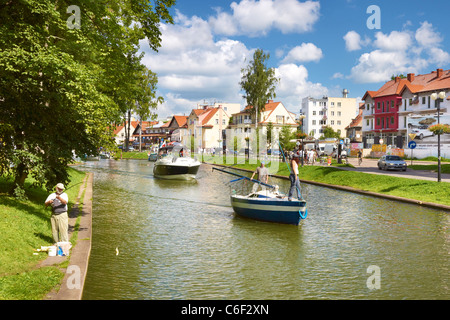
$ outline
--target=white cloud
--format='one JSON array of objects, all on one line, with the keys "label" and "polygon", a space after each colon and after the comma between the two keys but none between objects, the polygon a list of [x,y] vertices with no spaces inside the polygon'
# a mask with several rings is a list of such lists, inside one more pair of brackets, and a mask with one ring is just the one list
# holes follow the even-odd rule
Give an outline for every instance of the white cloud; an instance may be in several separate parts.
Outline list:
[{"label": "white cloud", "polygon": [[[226,39],[215,41],[208,22],[197,17],[188,18],[177,12],[174,25],[161,25],[162,35],[162,46],[159,52],[153,52],[146,41],[141,41],[141,51],[145,52],[142,62],[150,69],[158,74],[158,88],[163,94],[166,101],[160,112],[166,112],[183,113],[188,112],[196,105],[189,102],[200,102],[204,99],[237,103],[241,102],[240,89],[239,85],[241,68],[245,66],[246,61],[250,60],[252,53],[241,41]],[[168,106],[171,102],[175,106]]]},{"label": "white cloud", "polygon": [[[435,31],[431,23],[425,22],[414,32],[406,30],[402,31],[393,31],[387,35],[377,31],[373,45],[376,49],[361,55],[357,64],[351,70],[351,74],[347,77],[358,83],[372,83],[388,81],[393,74],[399,74],[416,73],[425,71],[431,64],[435,64],[440,67],[450,63],[450,54],[441,48],[441,44],[443,40],[439,33]],[[347,49],[356,49],[360,40],[357,34],[350,31],[344,38],[346,41]]]},{"label": "white cloud", "polygon": [[332,77],[332,79],[344,79],[345,77],[342,73],[338,72],[336,73],[334,73]]},{"label": "white cloud", "polygon": [[446,52],[440,48],[434,47],[432,47],[428,49],[428,53],[430,58],[430,61],[439,65],[446,65],[450,63],[450,54],[447,52]]},{"label": "white cloud", "polygon": [[417,30],[415,34],[415,38],[420,45],[424,47],[436,46],[438,44],[442,41],[442,39],[439,34],[440,33],[435,32],[432,26],[432,24],[426,21],[422,23],[421,22],[421,27]]},{"label": "white cloud", "polygon": [[387,81],[393,74],[402,73],[407,73],[413,70],[411,66],[407,62],[409,60],[404,52],[396,51],[383,51],[378,49],[368,53],[364,53],[359,59],[359,63],[351,69],[351,73],[350,78],[359,83],[366,83]]},{"label": "white cloud", "polygon": [[232,13],[225,13],[218,9],[217,16],[209,18],[209,22],[216,33],[229,36],[234,35],[240,35],[257,36],[266,35],[272,28],[279,30],[283,33],[304,33],[312,30],[313,26],[319,18],[320,3],[317,1],[310,1],[302,2],[295,0],[243,0],[238,3],[234,2],[230,5]]},{"label": "white cloud", "polygon": [[345,41],[347,51],[354,51],[359,50],[362,48],[361,43],[361,39],[360,35],[356,32],[352,30],[352,31],[347,32],[347,34],[343,37]]},{"label": "white cloud", "polygon": [[308,81],[308,70],[303,65],[289,64],[283,64],[275,69],[275,75],[281,79],[276,91],[278,96],[283,98],[282,102],[287,108],[289,110],[297,113],[301,106],[301,100],[307,96],[314,96],[312,97],[327,95],[328,89],[321,84]]},{"label": "white cloud", "polygon": [[297,46],[291,50],[283,60],[282,63],[298,62],[319,61],[323,56],[322,50],[311,43],[303,43],[299,46]]},{"label": "white cloud", "polygon": [[377,32],[375,35],[376,39],[374,43],[375,46],[383,50],[390,51],[406,50],[411,46],[412,40],[411,36],[407,31],[403,32],[393,31],[388,35],[386,35],[381,32]]}]

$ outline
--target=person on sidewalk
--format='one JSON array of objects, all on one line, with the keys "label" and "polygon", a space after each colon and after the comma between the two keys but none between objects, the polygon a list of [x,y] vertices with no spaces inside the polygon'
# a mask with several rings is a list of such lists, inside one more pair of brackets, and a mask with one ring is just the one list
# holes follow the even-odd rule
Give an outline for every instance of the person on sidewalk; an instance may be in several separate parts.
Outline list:
[{"label": "person on sidewalk", "polygon": [[298,166],[300,161],[298,153],[295,153],[290,163],[291,165],[291,172],[289,178],[291,184],[288,195],[288,200],[292,202],[292,197],[295,191],[297,191],[297,198],[301,200],[300,187],[300,182],[298,176],[299,171],[298,170]]},{"label": "person on sidewalk", "polygon": [[[255,174],[258,174],[258,181],[263,183],[268,184],[268,178],[269,174],[268,170],[265,166],[265,162],[263,161],[262,160],[260,167],[257,167],[251,178],[252,181]],[[260,184],[254,183],[252,190],[254,194],[255,193],[258,191],[258,186],[260,186]],[[263,186],[260,187],[263,191],[267,189]]]},{"label": "person on sidewalk", "polygon": [[64,191],[64,186],[61,182],[56,185],[56,191],[48,196],[45,202],[46,207],[47,206],[51,205],[52,209],[51,222],[53,239],[55,243],[60,242],[69,242],[68,235],[68,207],[67,205],[69,200],[67,195]]}]

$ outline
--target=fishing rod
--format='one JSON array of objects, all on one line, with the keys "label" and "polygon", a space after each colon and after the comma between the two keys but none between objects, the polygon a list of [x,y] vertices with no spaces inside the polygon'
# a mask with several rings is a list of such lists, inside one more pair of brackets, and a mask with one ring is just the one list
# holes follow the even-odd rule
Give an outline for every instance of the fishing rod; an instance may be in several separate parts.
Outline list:
[{"label": "fishing rod", "polygon": [[247,177],[236,173],[231,172],[221,169],[214,167],[211,169],[226,173],[236,176],[240,177],[240,179],[237,179],[230,182],[233,182],[245,179],[253,183],[256,183],[269,188],[276,189],[276,187],[272,185],[267,184]]}]

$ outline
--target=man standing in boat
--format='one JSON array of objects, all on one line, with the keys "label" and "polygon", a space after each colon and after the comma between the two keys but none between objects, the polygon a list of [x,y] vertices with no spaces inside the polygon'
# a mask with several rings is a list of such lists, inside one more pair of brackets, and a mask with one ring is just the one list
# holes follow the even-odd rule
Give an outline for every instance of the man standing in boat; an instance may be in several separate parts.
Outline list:
[{"label": "man standing in boat", "polygon": [[292,197],[295,191],[297,191],[297,198],[301,200],[300,189],[300,182],[298,176],[298,167],[300,160],[299,156],[300,157],[298,152],[295,152],[293,157],[292,158],[290,163],[291,165],[291,172],[289,178],[289,179],[291,183],[290,189],[288,195],[288,200],[292,202]]},{"label": "man standing in boat", "polygon": [[[268,184],[268,178],[269,174],[268,170],[265,166],[265,162],[263,161],[261,161],[261,163],[260,167],[257,167],[251,178],[252,181],[256,173],[257,175],[258,173],[258,181],[263,183]],[[253,186],[253,190],[252,188],[253,193],[256,193],[258,190],[258,186],[260,186],[260,184],[255,183]],[[261,186],[262,190],[266,190],[265,186]]]}]

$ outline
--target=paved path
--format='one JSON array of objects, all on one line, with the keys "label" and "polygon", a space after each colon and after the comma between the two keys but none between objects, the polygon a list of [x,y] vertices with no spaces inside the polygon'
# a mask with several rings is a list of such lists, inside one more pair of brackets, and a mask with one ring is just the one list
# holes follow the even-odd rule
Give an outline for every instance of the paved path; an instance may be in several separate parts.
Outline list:
[{"label": "paved path", "polygon": [[[93,173],[88,173],[81,187],[76,201],[69,215],[69,237],[71,237],[78,217],[81,215],[78,231],[77,242],[70,252],[70,256],[66,257],[49,257],[39,265],[42,266],[58,265],[66,260],[70,258],[68,267],[64,270],[65,274],[58,292],[50,292],[44,300],[81,300],[87,271],[91,248],[92,230],[92,197]],[[81,213],[78,206],[84,191],[83,203]]]},{"label": "paved path", "polygon": [[[357,158],[349,158],[349,163],[354,166],[354,168],[340,167],[342,169],[352,171],[362,172],[374,174],[380,174],[413,179],[427,180],[432,181],[437,181],[437,172],[433,172],[428,170],[415,170],[408,168],[406,172],[395,170],[388,170],[390,171],[379,170],[377,166],[377,159],[363,159],[362,163],[359,167]],[[413,164],[419,165],[423,165],[438,164],[435,162],[429,162],[413,160]],[[450,174],[441,174],[441,181],[444,182],[450,183]],[[410,161],[407,161],[407,164],[410,165]]]}]

